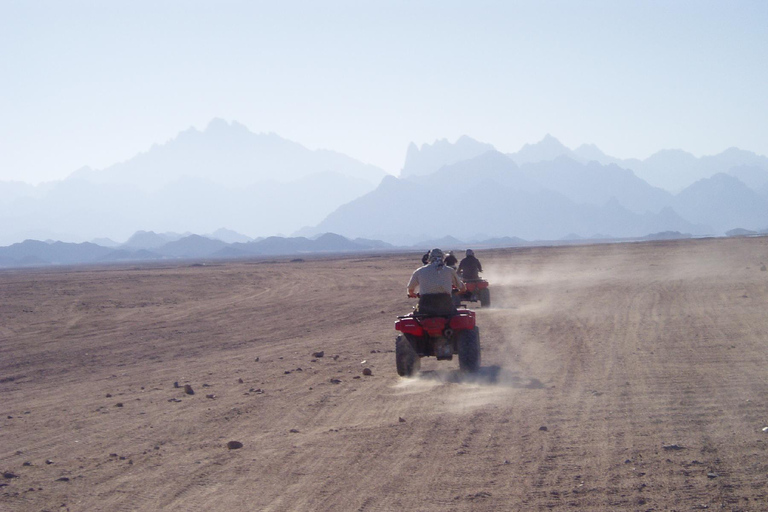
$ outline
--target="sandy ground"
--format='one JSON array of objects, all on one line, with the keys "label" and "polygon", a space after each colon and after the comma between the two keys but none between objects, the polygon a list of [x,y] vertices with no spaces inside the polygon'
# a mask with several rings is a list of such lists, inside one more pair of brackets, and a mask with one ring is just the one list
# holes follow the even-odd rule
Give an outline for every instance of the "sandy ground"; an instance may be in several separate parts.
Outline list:
[{"label": "sandy ground", "polygon": [[[768,382],[768,237],[506,250],[478,252],[491,285],[493,308],[478,311],[482,350],[482,371],[472,379],[458,373],[458,361],[423,360],[420,376],[405,380],[395,374],[394,319],[412,308],[404,287],[421,254],[292,261],[0,271],[0,511],[470,511],[584,510],[607,511],[768,510]],[[228,441],[242,442],[242,449],[227,449]]]}]

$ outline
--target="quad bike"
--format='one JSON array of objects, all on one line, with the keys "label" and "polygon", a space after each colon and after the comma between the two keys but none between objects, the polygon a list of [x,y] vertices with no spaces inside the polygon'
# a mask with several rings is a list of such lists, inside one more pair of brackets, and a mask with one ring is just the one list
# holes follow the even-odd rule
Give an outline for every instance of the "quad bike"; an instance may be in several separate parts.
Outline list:
[{"label": "quad bike", "polygon": [[476,373],[480,367],[480,353],[479,330],[475,323],[475,312],[465,308],[458,308],[454,313],[447,315],[423,315],[416,312],[398,317],[394,328],[402,333],[396,337],[396,364],[398,376],[411,376],[419,371],[421,358],[434,356],[439,360],[452,360],[454,354],[458,354],[460,371],[470,373]]},{"label": "quad bike", "polygon": [[455,297],[454,302],[460,302],[463,300],[474,302],[479,301],[481,306],[484,308],[490,307],[491,303],[489,285],[488,281],[481,279],[470,279],[464,281],[467,291],[461,294],[455,293]]}]

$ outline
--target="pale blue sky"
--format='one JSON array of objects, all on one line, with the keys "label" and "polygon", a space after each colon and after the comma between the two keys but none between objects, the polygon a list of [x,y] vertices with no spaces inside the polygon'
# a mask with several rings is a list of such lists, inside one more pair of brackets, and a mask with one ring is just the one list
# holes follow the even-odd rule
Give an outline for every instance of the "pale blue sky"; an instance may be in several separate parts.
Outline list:
[{"label": "pale blue sky", "polygon": [[716,154],[732,145],[768,156],[768,1],[623,1],[617,0],[531,1],[288,1],[0,0],[0,180],[40,181],[62,178],[85,164],[100,169],[129,158],[193,125],[202,130],[214,116],[241,122],[255,132],[271,132],[309,147],[332,149],[398,174],[409,142],[420,145],[444,138],[453,141],[465,134],[511,153],[549,133],[571,148],[591,142],[612,156],[644,158],[661,149],[680,148],[697,155]]}]

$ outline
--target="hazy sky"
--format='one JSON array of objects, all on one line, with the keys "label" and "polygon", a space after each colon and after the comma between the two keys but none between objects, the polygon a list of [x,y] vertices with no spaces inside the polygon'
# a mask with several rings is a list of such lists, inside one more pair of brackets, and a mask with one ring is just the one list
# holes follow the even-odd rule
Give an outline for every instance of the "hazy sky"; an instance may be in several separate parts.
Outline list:
[{"label": "hazy sky", "polygon": [[85,164],[100,169],[129,158],[193,125],[202,130],[214,116],[241,122],[255,132],[271,132],[309,147],[333,149],[398,174],[409,142],[420,145],[444,138],[453,141],[465,134],[511,153],[549,133],[571,148],[591,142],[613,156],[645,158],[659,149],[680,148],[699,156],[718,153],[732,145],[768,156],[768,0],[623,1],[619,0],[527,1],[322,1],[0,0],[0,180],[40,181],[62,178]]}]

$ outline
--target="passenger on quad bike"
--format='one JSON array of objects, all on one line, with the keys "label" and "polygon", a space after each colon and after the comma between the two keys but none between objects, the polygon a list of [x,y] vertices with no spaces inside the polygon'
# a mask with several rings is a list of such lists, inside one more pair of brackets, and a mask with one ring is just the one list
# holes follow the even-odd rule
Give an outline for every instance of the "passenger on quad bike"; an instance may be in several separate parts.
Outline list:
[{"label": "passenger on quad bike", "polygon": [[466,249],[466,256],[459,264],[458,272],[462,279],[467,280],[475,280],[480,279],[479,272],[483,271],[481,263],[474,255],[474,251],[471,249]]},{"label": "passenger on quad bike", "polygon": [[456,311],[451,296],[454,287],[461,293],[466,292],[466,287],[453,268],[444,265],[442,250],[436,248],[429,252],[429,263],[418,269],[413,273],[407,286],[408,297],[416,297],[416,287],[419,287],[419,303],[417,307],[417,312],[422,314],[439,315],[450,314]]},{"label": "passenger on quad bike", "polygon": [[449,251],[446,256],[444,260],[445,265],[446,265],[454,269],[457,269],[456,264],[457,266],[458,261],[456,257],[453,253],[454,252]]}]

